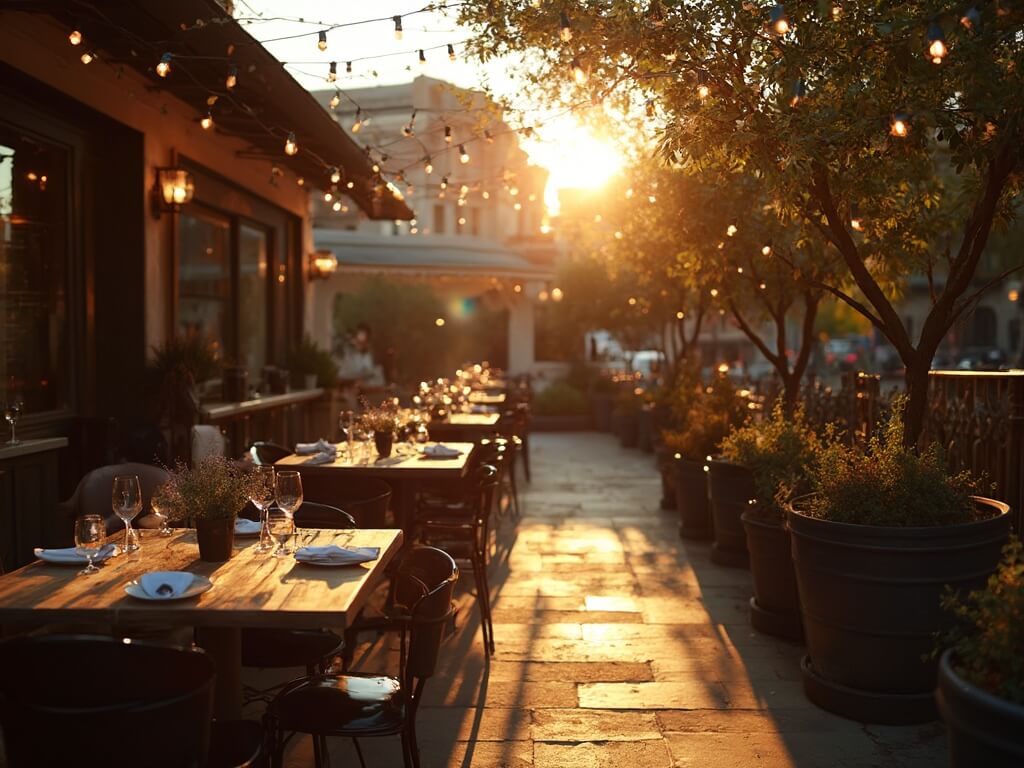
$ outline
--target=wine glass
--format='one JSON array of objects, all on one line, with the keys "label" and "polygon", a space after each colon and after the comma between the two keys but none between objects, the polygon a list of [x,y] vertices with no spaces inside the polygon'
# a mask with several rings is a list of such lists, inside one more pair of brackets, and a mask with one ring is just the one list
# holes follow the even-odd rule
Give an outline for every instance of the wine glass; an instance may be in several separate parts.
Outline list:
[{"label": "wine glass", "polygon": [[[295,512],[299,509],[303,501],[303,492],[300,472],[294,471],[282,471],[276,473],[275,488],[277,506],[289,521],[293,520]],[[278,556],[289,553],[284,543],[279,540],[279,548],[273,553]]]},{"label": "wine glass", "polygon": [[168,524],[172,513],[176,506],[170,489],[166,483],[154,490],[150,500],[150,507],[152,514],[158,518],[161,524],[158,533],[161,536],[168,536],[173,535],[174,531]]},{"label": "wine glass", "polygon": [[273,466],[267,465],[259,465],[254,468],[253,484],[250,490],[249,498],[252,504],[259,510],[261,526],[259,542],[256,548],[256,552],[267,552],[273,547],[268,520],[268,511],[275,499],[276,492],[275,479],[275,472]]},{"label": "wine glass", "polygon": [[269,534],[279,544],[272,554],[276,557],[285,557],[291,554],[291,550],[287,545],[290,538],[294,532],[294,520],[292,516],[279,508],[270,508],[267,513],[267,526]]},{"label": "wine glass", "polygon": [[87,567],[80,571],[78,575],[91,575],[100,571],[93,563],[94,558],[102,547],[106,536],[106,529],[102,516],[93,514],[79,516],[75,522],[75,541],[76,551],[87,559]]},{"label": "wine glass", "polygon": [[16,398],[16,399],[6,401],[4,415],[11,429],[11,438],[7,441],[7,445],[16,445],[20,442],[16,437],[16,425],[24,405],[21,400]]},{"label": "wine glass", "polygon": [[112,490],[112,508],[116,515],[121,518],[125,525],[125,536],[122,550],[127,553],[137,551],[140,547],[137,533],[132,527],[131,523],[141,510],[142,502],[141,486],[137,475],[119,475],[114,478]]}]

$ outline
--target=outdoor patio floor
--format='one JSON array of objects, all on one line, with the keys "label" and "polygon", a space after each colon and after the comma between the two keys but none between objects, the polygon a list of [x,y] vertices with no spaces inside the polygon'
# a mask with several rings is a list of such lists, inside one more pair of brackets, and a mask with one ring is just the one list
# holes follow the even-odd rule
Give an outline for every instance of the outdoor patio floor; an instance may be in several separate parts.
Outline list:
[{"label": "outdoor patio floor", "polygon": [[[594,433],[532,435],[533,484],[521,482],[523,515],[517,526],[505,518],[491,571],[497,653],[488,665],[484,659],[475,603],[462,592],[457,633],[444,644],[439,673],[428,682],[417,724],[424,766],[495,766],[664,768],[672,766],[929,767],[946,765],[944,731],[938,723],[909,727],[868,726],[835,717],[811,705],[803,695],[797,666],[803,647],[754,633],[747,622],[750,573],[711,564],[708,545],[679,540],[675,513],[659,510],[660,484],[652,455],[621,449],[611,436]],[[398,738],[361,740],[369,766],[401,766]],[[379,643],[360,649],[359,665],[364,671],[388,668],[388,650]],[[350,742],[333,740],[332,765],[359,765]],[[312,765],[309,739],[292,744],[286,765]]]}]

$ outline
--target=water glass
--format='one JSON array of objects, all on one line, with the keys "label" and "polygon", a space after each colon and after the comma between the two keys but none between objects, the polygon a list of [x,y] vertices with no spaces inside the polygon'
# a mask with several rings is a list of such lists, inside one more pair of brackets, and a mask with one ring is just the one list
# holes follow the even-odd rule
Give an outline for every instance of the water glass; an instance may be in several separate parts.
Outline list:
[{"label": "water glass", "polygon": [[16,426],[22,410],[23,405],[20,399],[15,399],[6,401],[4,415],[6,420],[10,426],[11,432],[10,438],[7,442],[7,445],[16,445],[20,442],[16,437]]},{"label": "water glass", "polygon": [[100,571],[94,564],[93,560],[103,546],[106,535],[106,529],[102,516],[91,514],[78,517],[75,522],[75,532],[74,536],[76,551],[87,559],[87,567],[80,571],[78,575],[91,575]]},{"label": "water glass", "polygon": [[140,548],[138,535],[131,525],[132,521],[141,511],[143,504],[140,482],[137,475],[119,475],[114,478],[112,490],[112,508],[114,512],[123,522],[125,526],[125,535],[122,551],[127,553],[136,551]]},{"label": "water glass", "polygon": [[277,547],[273,552],[274,557],[285,557],[291,554],[292,550],[287,544],[295,532],[293,516],[282,509],[272,508],[267,511],[267,525],[268,531],[273,540],[277,542]]},{"label": "water glass", "polygon": [[256,548],[256,552],[268,552],[273,545],[268,520],[268,510],[275,500],[276,491],[275,478],[275,472],[273,466],[265,465],[255,466],[253,478],[253,483],[249,497],[252,504],[259,510],[261,526],[259,542]]},{"label": "water glass", "polygon": [[150,500],[150,507],[152,514],[160,520],[160,527],[157,532],[161,536],[168,536],[173,535],[174,531],[169,525],[169,520],[175,509],[175,505],[173,496],[166,484],[155,489]]}]

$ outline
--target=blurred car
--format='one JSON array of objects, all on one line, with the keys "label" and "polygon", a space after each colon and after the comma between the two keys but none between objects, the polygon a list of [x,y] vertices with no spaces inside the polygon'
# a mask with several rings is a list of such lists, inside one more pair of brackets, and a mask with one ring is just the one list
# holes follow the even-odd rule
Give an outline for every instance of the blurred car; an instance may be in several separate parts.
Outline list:
[{"label": "blurred car", "polygon": [[858,365],[866,348],[864,337],[851,336],[833,338],[825,342],[823,350],[825,362],[829,366],[842,371],[854,370]]},{"label": "blurred car", "polygon": [[959,358],[955,366],[956,370],[977,371],[996,371],[1005,368],[1008,363],[1005,353],[998,349],[991,348],[980,350],[969,350]]}]

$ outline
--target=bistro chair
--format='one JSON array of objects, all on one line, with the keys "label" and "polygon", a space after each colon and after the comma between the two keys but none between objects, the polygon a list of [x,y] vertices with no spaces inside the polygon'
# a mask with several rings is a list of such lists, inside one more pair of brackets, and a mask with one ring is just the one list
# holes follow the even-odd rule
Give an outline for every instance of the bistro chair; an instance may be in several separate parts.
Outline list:
[{"label": "bistro chair", "polygon": [[305,499],[341,508],[353,517],[360,528],[369,528],[374,529],[387,527],[387,512],[392,495],[392,490],[386,482],[377,478],[338,477],[331,472],[302,472],[303,493]]},{"label": "bistro chair", "polygon": [[[86,514],[98,514],[104,518],[108,536],[123,529],[123,523],[113,512],[111,504],[111,491],[114,477],[118,475],[138,475],[141,488],[144,510],[148,510],[151,497],[155,489],[168,480],[168,472],[161,467],[137,463],[124,463],[100,467],[89,472],[81,480],[71,497],[58,505],[57,516],[60,522],[59,530],[66,531],[66,538],[70,539],[73,529],[73,522],[76,517]],[[136,518],[135,525],[142,528],[159,528],[159,521],[148,513]]]},{"label": "bistro chair", "polygon": [[259,465],[273,465],[279,460],[291,455],[292,451],[286,447],[272,442],[262,441],[256,441],[248,448],[248,453],[254,464]]},{"label": "bistro chair", "polygon": [[[305,629],[245,628],[241,632],[242,656],[242,667],[273,669],[304,667],[307,675],[327,672],[333,658],[343,652],[344,638],[325,628]],[[296,512],[294,517],[296,528],[315,528],[345,530],[357,527],[352,517],[342,510],[326,505],[304,501]],[[275,691],[282,687],[284,683],[265,689],[258,689],[248,686],[243,689],[246,703],[259,700],[270,701]]]},{"label": "bistro chair", "polygon": [[415,522],[415,533],[423,543],[442,548],[474,573],[476,585],[476,600],[481,616],[481,629],[486,651],[493,656],[495,647],[487,570],[490,546],[490,518],[495,493],[498,483],[499,470],[494,465],[482,464],[475,469],[470,495],[460,503],[450,503],[442,505],[430,504],[421,507]]},{"label": "bistro chair", "polygon": [[254,723],[212,723],[214,666],[205,652],[94,636],[47,635],[17,637],[0,644],[0,716],[8,768],[43,768],[87,765],[108,768],[180,768],[190,766],[237,767],[262,765],[262,730]]},{"label": "bistro chair", "polygon": [[434,674],[438,661],[445,623],[453,613],[452,596],[459,572],[455,562],[447,553],[432,547],[415,547],[404,557],[396,573],[394,592],[396,610],[395,619],[401,631],[398,677],[371,675],[316,675],[295,681],[284,688],[269,706],[266,715],[267,731],[271,738],[273,765],[278,768],[282,765],[284,748],[294,733],[305,733],[313,736],[315,766],[321,766],[327,758],[327,736],[351,737],[363,767],[366,763],[356,738],[401,735],[404,765],[408,768],[419,768],[420,760],[415,725],[416,715],[426,681]]}]

